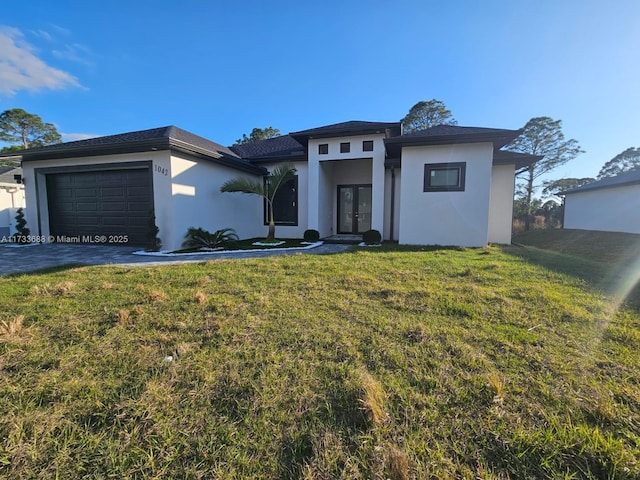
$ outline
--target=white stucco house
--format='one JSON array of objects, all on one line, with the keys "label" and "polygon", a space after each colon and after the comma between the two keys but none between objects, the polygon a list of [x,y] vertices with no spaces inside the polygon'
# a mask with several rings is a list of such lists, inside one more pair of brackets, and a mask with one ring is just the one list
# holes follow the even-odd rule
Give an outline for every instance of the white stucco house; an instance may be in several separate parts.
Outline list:
[{"label": "white stucco house", "polygon": [[16,179],[22,177],[22,170],[20,167],[8,166],[0,166],[0,242],[16,233],[15,228],[15,218],[18,208],[25,208],[25,193],[24,186]]},{"label": "white stucco house", "polygon": [[345,234],[360,234],[369,229],[379,230],[385,239],[403,244],[481,246],[491,243],[510,243],[515,170],[533,162],[535,157],[500,150],[520,133],[515,130],[442,125],[403,136],[399,122],[350,121],[296,132],[266,140],[229,148],[172,126],[72,142],[11,153],[21,155],[27,202],[27,222],[33,233],[63,242],[65,237],[103,236],[127,236],[129,243],[144,244],[150,216],[154,214],[164,249],[179,249],[189,226],[202,227],[211,231],[232,226],[242,238],[265,236],[267,228],[263,200],[253,196],[220,192],[220,185],[238,175],[261,178],[275,165],[289,161],[296,169],[296,178],[279,192],[275,205],[277,237],[300,238],[306,229],[317,229],[322,237]]},{"label": "white stucco house", "polygon": [[564,217],[563,228],[573,229],[620,232],[640,234],[640,170],[620,174],[615,177],[607,178],[573,189],[559,193],[564,196]]}]

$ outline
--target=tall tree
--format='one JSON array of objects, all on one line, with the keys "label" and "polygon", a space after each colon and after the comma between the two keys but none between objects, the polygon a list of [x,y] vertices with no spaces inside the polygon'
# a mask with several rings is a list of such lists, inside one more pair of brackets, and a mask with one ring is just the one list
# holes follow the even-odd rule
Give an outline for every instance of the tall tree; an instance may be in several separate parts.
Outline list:
[{"label": "tall tree", "polygon": [[263,140],[280,136],[281,134],[279,130],[270,126],[263,129],[259,128],[254,128],[248,137],[245,133],[241,139],[237,139],[234,145],[240,145],[244,144]]},{"label": "tall tree", "polygon": [[542,186],[543,186],[542,195],[545,197],[557,197],[559,192],[579,187],[595,181],[595,179],[590,177],[586,177],[582,178],[563,178],[555,180],[544,180]]},{"label": "tall tree", "polygon": [[232,178],[223,184],[220,189],[221,192],[237,192],[259,196],[265,199],[268,205],[268,220],[269,224],[267,241],[273,241],[275,238],[275,225],[273,203],[276,194],[281,187],[294,177],[296,170],[291,164],[282,164],[273,169],[268,176],[263,179],[258,180],[254,180],[243,177]]},{"label": "tall tree", "polygon": [[56,128],[52,123],[44,123],[40,116],[26,112],[23,109],[15,108],[3,112],[0,116],[0,140],[18,145],[25,149],[44,146],[59,143],[62,141],[61,137]]},{"label": "tall tree", "polygon": [[597,177],[599,180],[604,178],[613,177],[629,171],[640,170],[640,148],[635,148],[631,147],[617,155],[612,159],[603,165]]},{"label": "tall tree", "polygon": [[422,130],[439,125],[457,125],[457,121],[452,116],[451,111],[446,108],[445,104],[441,100],[433,99],[428,101],[420,101],[413,106],[405,117],[401,120],[404,133]]},{"label": "tall tree", "polygon": [[576,140],[572,139],[566,140],[563,133],[561,120],[554,120],[549,117],[534,117],[527,122],[519,136],[510,144],[506,148],[507,150],[544,157],[542,159],[516,172],[517,177],[522,179],[521,186],[524,192],[524,202],[526,211],[525,222],[525,230],[530,229],[530,218],[532,214],[532,201],[534,192],[537,187],[535,183],[539,177],[568,162],[583,152]]}]

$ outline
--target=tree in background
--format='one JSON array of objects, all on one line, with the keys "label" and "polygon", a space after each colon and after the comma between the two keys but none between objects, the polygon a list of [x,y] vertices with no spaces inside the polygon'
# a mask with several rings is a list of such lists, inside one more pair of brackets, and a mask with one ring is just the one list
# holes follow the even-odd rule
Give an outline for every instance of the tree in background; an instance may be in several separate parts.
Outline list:
[{"label": "tree in background", "polygon": [[590,177],[583,178],[564,178],[556,180],[545,180],[542,185],[543,187],[542,193],[543,197],[558,197],[558,193],[564,191],[571,189],[580,187],[595,181],[595,179]]},{"label": "tree in background", "polygon": [[5,151],[11,151],[16,149],[40,147],[52,144],[61,143],[62,139],[55,126],[51,123],[44,123],[40,116],[26,112],[23,109],[15,108],[3,112],[0,116],[0,140],[5,142],[15,144]]},{"label": "tree in background", "polygon": [[451,111],[446,108],[445,104],[441,100],[433,99],[428,101],[420,101],[413,106],[405,117],[401,120],[404,133],[418,131],[439,125],[457,125],[457,121],[452,116]]},{"label": "tree in background", "polygon": [[245,177],[237,177],[229,180],[222,185],[220,189],[221,192],[238,192],[248,194],[256,195],[264,198],[268,205],[268,219],[269,225],[267,241],[274,241],[275,237],[275,227],[273,203],[275,197],[278,190],[290,180],[294,178],[296,170],[291,164],[284,164],[277,166],[265,179],[255,180],[249,179]]},{"label": "tree in background", "polygon": [[636,148],[630,147],[616,156],[605,164],[603,166],[599,172],[597,177],[599,180],[604,178],[613,177],[626,172],[640,170],[640,148]]},{"label": "tree in background", "polygon": [[549,117],[534,117],[528,121],[517,138],[504,149],[532,155],[544,156],[542,159],[516,172],[516,176],[522,179],[521,187],[524,193],[525,221],[525,230],[529,230],[531,217],[533,210],[532,200],[535,188],[535,181],[542,175],[549,172],[573,159],[581,153],[583,153],[577,141],[573,139],[566,140],[562,131],[561,120],[554,120]]},{"label": "tree in background", "polygon": [[234,145],[240,145],[263,140],[280,136],[281,134],[279,130],[270,126],[263,129],[259,128],[254,128],[251,132],[249,136],[243,133],[243,137],[235,141]]}]

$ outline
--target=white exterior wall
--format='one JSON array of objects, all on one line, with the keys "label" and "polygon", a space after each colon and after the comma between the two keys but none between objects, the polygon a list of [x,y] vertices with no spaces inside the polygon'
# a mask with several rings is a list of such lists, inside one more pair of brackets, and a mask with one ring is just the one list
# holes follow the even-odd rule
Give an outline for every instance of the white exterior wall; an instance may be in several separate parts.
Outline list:
[{"label": "white exterior wall", "polygon": [[[261,178],[255,175],[208,161],[174,153],[171,157],[169,195],[161,199],[156,198],[156,206],[161,205],[162,215],[167,208],[167,217],[172,219],[164,235],[160,232],[163,243],[163,249],[179,249],[189,227],[203,228],[212,232],[225,228],[234,228],[240,238],[249,238],[263,235],[262,214],[258,214],[257,205],[262,205],[261,199],[256,196],[238,193],[222,193],[219,188],[229,179],[242,176],[253,179]],[[156,207],[156,217],[160,215]]]},{"label": "white exterior wall", "polygon": [[488,241],[491,243],[502,244],[510,244],[511,240],[513,209],[515,182],[515,165],[495,165],[492,169],[491,180]]},{"label": "white exterior wall", "polygon": [[11,235],[15,233],[15,216],[19,208],[25,208],[25,191],[23,185],[15,183],[0,183],[0,242],[2,242],[3,237]]},{"label": "white exterior wall", "polygon": [[[372,228],[384,233],[385,185],[385,151],[383,134],[373,134],[343,137],[310,139],[308,145],[309,180],[308,187],[309,228],[318,230],[323,237],[334,234],[337,226],[337,185],[351,183],[372,184]],[[354,174],[352,170],[354,163],[350,167],[349,162],[342,163],[343,160],[357,160],[363,162],[358,164],[363,167],[368,164],[367,173],[363,172]],[[373,151],[362,151],[362,144],[363,140],[373,140]],[[344,142],[350,142],[350,153],[340,153],[340,144]],[[328,154],[318,155],[318,144],[328,144]]]},{"label": "white exterior wall", "polygon": [[[276,237],[281,238],[302,238],[308,224],[308,171],[309,171],[307,162],[290,162],[296,170],[296,174],[298,178],[298,226],[276,225]],[[257,210],[259,225],[264,227],[257,236],[266,236],[268,227],[264,225],[264,202],[258,198]],[[276,167],[282,165],[282,161],[276,164],[260,165],[270,171]]]},{"label": "white exterior wall", "polygon": [[563,228],[601,231],[622,232],[640,234],[640,185],[636,184],[574,193],[566,195],[565,200],[564,223]]},{"label": "white exterior wall", "polygon": [[[492,167],[493,147],[492,143],[479,143],[437,146],[402,147],[402,178],[399,243],[419,245],[456,245],[472,247],[485,246],[488,241],[490,190]],[[466,175],[465,192],[424,192],[424,164],[466,162]]]},{"label": "white exterior wall", "polygon": [[160,230],[159,236],[164,245],[169,240],[166,236],[171,224],[171,217],[166,212],[170,212],[169,203],[171,198],[169,177],[159,172],[170,171],[170,159],[168,151],[155,151],[138,153],[74,158],[23,162],[23,179],[25,186],[26,203],[25,216],[32,235],[48,237],[50,235],[48,203],[45,172],[40,171],[36,176],[35,170],[63,167],[71,167],[89,165],[108,165],[110,170],[115,165],[122,163],[152,161],[153,192],[156,215],[156,224]]}]

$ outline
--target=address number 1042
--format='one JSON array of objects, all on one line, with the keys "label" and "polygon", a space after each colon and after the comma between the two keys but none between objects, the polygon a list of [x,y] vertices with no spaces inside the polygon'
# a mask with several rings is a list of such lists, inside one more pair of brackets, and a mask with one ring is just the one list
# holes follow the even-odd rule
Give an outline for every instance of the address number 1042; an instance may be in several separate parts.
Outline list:
[{"label": "address number 1042", "polygon": [[168,176],[169,172],[170,171],[166,168],[156,164],[155,166],[154,164],[154,171],[162,175],[167,176]]}]

